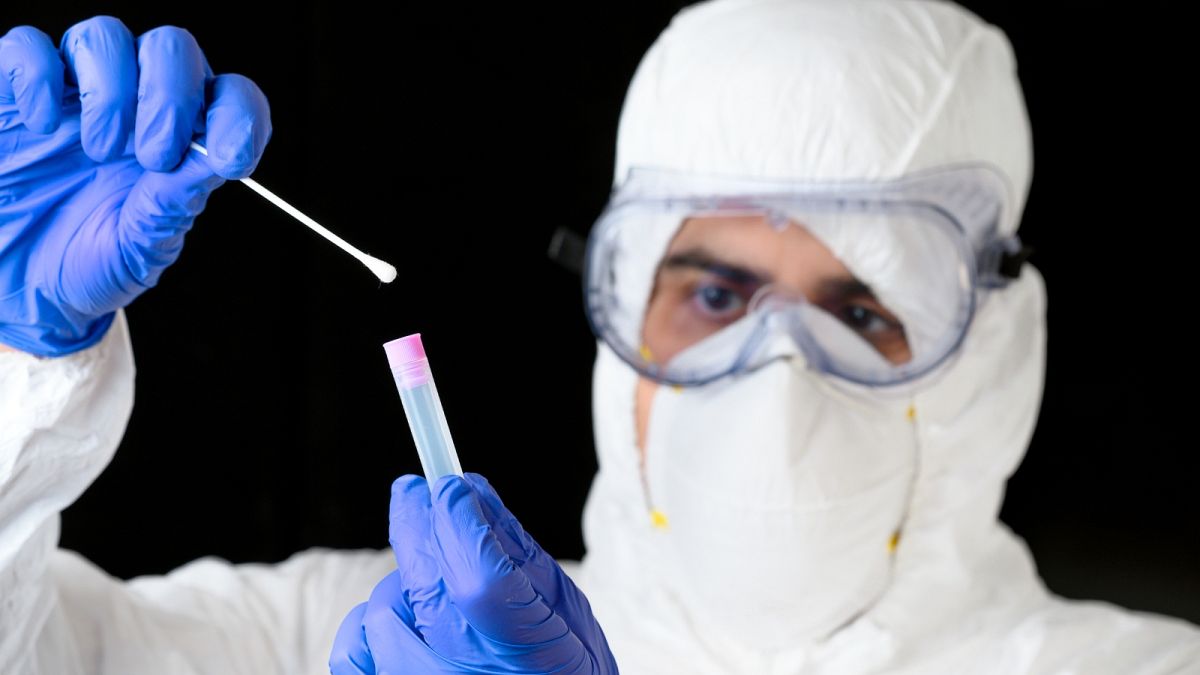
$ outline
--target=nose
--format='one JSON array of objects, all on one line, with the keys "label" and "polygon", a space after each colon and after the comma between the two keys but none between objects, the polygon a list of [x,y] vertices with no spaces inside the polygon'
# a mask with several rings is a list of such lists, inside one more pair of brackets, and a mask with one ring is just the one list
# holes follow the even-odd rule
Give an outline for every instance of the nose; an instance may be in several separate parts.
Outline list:
[{"label": "nose", "polygon": [[777,298],[770,304],[760,306],[760,311],[765,313],[760,341],[754,348],[749,360],[753,369],[780,360],[786,361],[794,368],[801,370],[808,370],[811,363],[808,346],[810,339],[800,315],[805,305],[803,297],[796,299]]},{"label": "nose", "polygon": [[807,300],[801,292],[786,290],[773,283],[768,283],[757,289],[750,299],[748,306],[748,313],[763,312],[777,313],[790,308],[807,304]]}]

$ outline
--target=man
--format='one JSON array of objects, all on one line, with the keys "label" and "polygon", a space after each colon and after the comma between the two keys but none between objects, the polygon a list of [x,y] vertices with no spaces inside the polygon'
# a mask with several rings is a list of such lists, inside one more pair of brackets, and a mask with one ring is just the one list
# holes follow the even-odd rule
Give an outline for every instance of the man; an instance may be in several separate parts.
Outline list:
[{"label": "man", "polygon": [[[624,673],[909,673],[1196,672],[1200,667],[1200,639],[1187,624],[1054,599],[1041,586],[1026,548],[997,520],[1004,484],[1024,452],[1039,407],[1044,357],[1044,286],[1014,238],[1031,176],[1030,136],[1010,46],[1002,33],[949,3],[768,2],[711,2],[683,11],[644,57],[627,95],[618,136],[615,196],[591,234],[586,279],[589,319],[601,342],[593,383],[599,469],[585,513],[586,559],[573,572],[606,634],[602,643],[576,603],[547,602],[594,654],[607,643]],[[392,532],[400,566],[344,624],[334,655],[335,672],[374,672],[416,663],[435,671],[445,660],[476,672],[530,672],[529,652],[505,655],[470,627],[513,611],[497,601],[481,612],[477,589],[511,585],[512,567],[488,574],[457,553],[445,522],[469,523],[452,481],[435,485],[433,498],[402,481],[393,497]],[[510,522],[495,535],[521,571],[530,546]],[[578,668],[561,656],[552,662],[566,672],[608,672],[603,658]],[[561,588],[537,566],[527,574],[535,590]],[[510,633],[492,637],[509,648],[519,641]],[[554,643],[543,656],[568,652]]]},{"label": "man", "polygon": [[[306,553],[277,568],[198,563],[166,577],[121,584],[54,546],[56,515],[99,471],[117,443],[131,396],[131,361],[122,322],[89,330],[156,277],[110,273],[163,268],[178,252],[178,240],[217,179],[248,174],[266,142],[265,104],[246,86],[238,99],[206,98],[198,107],[194,87],[160,109],[136,107],[132,155],[91,134],[86,96],[79,136],[58,141],[67,153],[120,164],[126,185],[185,176],[196,156],[184,155],[198,110],[206,110],[208,147],[234,135],[213,116],[236,109],[242,136],[227,145],[235,167],[200,163],[177,194],[156,185],[148,204],[179,208],[168,223],[133,208],[116,219],[147,239],[123,269],[89,264],[112,249],[99,234],[13,190],[5,215],[34,213],[1,242],[22,289],[47,259],[46,288],[29,302],[6,305],[4,342],[51,359],[4,356],[3,487],[4,614],[0,661],[5,672],[302,672],[333,634],[330,613],[366,599],[343,622],[329,662],[334,672],[807,672],[1181,672],[1200,661],[1196,630],[1176,622],[1052,600],[1040,586],[1024,547],[995,520],[1004,480],[1020,459],[1039,405],[1044,337],[1042,284],[1013,239],[1030,175],[1028,130],[1008,44],[1000,33],[954,6],[933,3],[751,2],[709,3],[684,12],[648,53],[629,92],[618,143],[617,190],[589,245],[588,312],[601,343],[595,378],[596,432],[601,464],[584,519],[589,555],[570,580],[521,528],[482,479],[398,480],[393,492],[391,551],[379,556]],[[12,81],[26,130],[5,138],[5,187],[40,180],[102,214],[112,199],[92,199],[71,172],[95,170],[81,161],[41,174],[38,109],[28,83]],[[107,82],[154,77],[153,38],[139,39],[142,69],[129,66],[133,40],[106,20],[74,28],[63,41],[68,70],[86,93],[78,45],[127,43],[91,70]],[[207,79],[198,50],[173,31],[171,54],[192,54],[171,69]],[[142,149],[158,138],[166,159]],[[77,241],[101,242],[72,258]]]}]

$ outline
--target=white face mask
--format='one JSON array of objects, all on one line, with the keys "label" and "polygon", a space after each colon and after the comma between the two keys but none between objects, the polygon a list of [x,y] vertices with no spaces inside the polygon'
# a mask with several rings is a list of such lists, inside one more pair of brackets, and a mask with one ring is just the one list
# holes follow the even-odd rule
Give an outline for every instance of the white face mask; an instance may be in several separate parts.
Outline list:
[{"label": "white face mask", "polygon": [[889,582],[894,539],[909,502],[917,462],[915,434],[907,399],[860,399],[830,385],[797,365],[779,360],[747,375],[693,389],[660,388],[654,397],[645,444],[645,478],[651,504],[666,517],[667,526],[650,538],[664,569],[674,572],[661,580],[699,623],[714,625],[729,638],[769,649],[822,639],[864,611],[879,597]]}]

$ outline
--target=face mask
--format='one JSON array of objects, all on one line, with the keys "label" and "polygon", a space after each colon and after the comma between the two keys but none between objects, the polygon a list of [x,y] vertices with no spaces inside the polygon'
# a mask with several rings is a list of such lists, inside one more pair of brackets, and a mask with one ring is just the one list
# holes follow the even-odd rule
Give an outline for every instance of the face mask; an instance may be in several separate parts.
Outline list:
[{"label": "face mask", "polygon": [[861,397],[833,387],[791,362],[777,361],[749,374],[697,388],[660,387],[655,395],[646,438],[644,475],[648,501],[667,521],[651,538],[654,555],[669,572],[661,580],[695,619],[736,640],[767,649],[822,639],[860,614],[877,599],[889,583],[892,553],[910,496],[916,465],[916,440],[908,401]]}]

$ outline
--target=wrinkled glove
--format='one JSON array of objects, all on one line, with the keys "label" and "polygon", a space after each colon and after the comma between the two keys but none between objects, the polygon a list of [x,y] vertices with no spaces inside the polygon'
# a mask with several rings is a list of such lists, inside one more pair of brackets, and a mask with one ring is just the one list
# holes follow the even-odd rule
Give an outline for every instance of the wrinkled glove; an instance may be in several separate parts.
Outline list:
[{"label": "wrinkled glove", "polygon": [[379,582],[368,601],[351,611],[339,628],[329,662],[333,675],[387,673],[534,673],[615,675],[619,670],[585,596],[514,518],[485,479],[477,474],[467,474],[466,479],[450,476],[438,480],[431,493],[424,478],[405,475],[392,485],[390,539],[399,568]]},{"label": "wrinkled glove", "polygon": [[[15,27],[0,39],[0,342],[40,356],[66,355],[97,343],[111,323],[115,311],[155,284],[164,269],[178,258],[184,237],[212,191],[226,180],[249,176],[260,159],[271,132],[267,99],[253,82],[240,75],[214,76],[193,35],[177,27],[159,27],[136,39],[118,19],[98,16],[68,29],[57,50],[45,34],[31,27]],[[207,158],[187,148],[196,135],[211,153]]]}]

